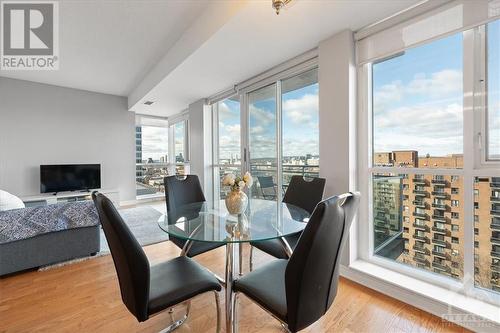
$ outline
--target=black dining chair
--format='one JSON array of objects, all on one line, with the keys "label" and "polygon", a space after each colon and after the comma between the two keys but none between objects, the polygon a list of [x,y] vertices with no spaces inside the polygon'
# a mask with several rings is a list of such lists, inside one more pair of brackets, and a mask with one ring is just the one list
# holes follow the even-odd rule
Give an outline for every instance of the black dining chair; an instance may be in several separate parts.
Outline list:
[{"label": "black dining chair", "polygon": [[283,326],[291,332],[296,332],[305,328],[321,318],[331,306],[337,293],[339,274],[339,266],[342,250],[349,233],[350,226],[358,207],[360,195],[356,192],[333,197],[320,202],[315,209],[297,244],[296,248],[289,260],[283,259],[277,259],[235,281],[233,285],[236,294],[232,299],[236,319],[237,317],[237,300],[240,293],[245,295],[281,322]]},{"label": "black dining chair", "polygon": [[[183,256],[151,266],[143,250],[123,220],[111,201],[101,193],[93,192],[92,197],[97,209],[100,221],[111,252],[118,278],[122,300],[129,311],[141,322],[148,320],[150,316],[154,315],[166,309],[170,309],[172,321],[171,325],[161,332],[170,332],[184,323],[189,314],[190,300],[194,297],[206,292],[214,292],[217,306],[217,332],[220,332],[220,304],[218,292],[221,290],[221,286],[215,277],[192,259]],[[177,321],[173,321],[172,306],[187,302],[187,311],[183,318]]]},{"label": "black dining chair", "polygon": [[[283,203],[288,203],[301,208],[312,214],[317,204],[322,200],[326,181],[326,179],[317,177],[309,180],[304,179],[300,174],[292,176],[288,187],[283,199]],[[262,251],[275,257],[281,259],[288,259],[289,256],[283,245],[282,240],[278,239],[273,239],[268,241],[256,242],[251,242],[249,263],[250,267],[250,272],[253,268],[253,247],[257,248]],[[294,249],[301,234],[299,233],[285,237],[286,242],[287,242],[292,250]]]},{"label": "black dining chair", "polygon": [[[166,197],[167,213],[169,224],[173,224],[177,223],[179,218],[183,217],[182,206],[206,201],[198,176],[194,175],[187,175],[185,176],[169,176],[164,178],[165,192]],[[192,257],[225,245],[205,242],[192,242],[186,253],[187,257]],[[187,241],[173,236],[169,236],[169,239],[177,246],[182,249],[183,249]]]}]

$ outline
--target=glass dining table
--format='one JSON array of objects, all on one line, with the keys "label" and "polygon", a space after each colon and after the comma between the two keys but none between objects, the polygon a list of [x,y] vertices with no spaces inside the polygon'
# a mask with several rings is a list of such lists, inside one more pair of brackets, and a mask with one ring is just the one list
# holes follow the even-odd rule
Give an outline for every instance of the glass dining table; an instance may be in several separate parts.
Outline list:
[{"label": "glass dining table", "polygon": [[225,244],[226,252],[225,279],[217,277],[225,286],[225,292],[226,332],[232,332],[234,318],[233,303],[234,294],[232,289],[237,263],[236,258],[239,258],[240,274],[242,270],[241,266],[242,258],[242,244],[248,242],[256,242],[274,239],[279,239],[287,253],[291,256],[292,250],[283,237],[291,235],[301,231],[305,228],[309,213],[303,209],[293,205],[269,200],[255,199],[249,199],[248,207],[243,214],[233,215],[228,213],[223,200],[211,202],[200,202],[177,207],[174,211],[161,216],[158,221],[160,228],[173,237],[187,240],[180,255],[186,255],[194,242],[204,242],[220,244]]}]

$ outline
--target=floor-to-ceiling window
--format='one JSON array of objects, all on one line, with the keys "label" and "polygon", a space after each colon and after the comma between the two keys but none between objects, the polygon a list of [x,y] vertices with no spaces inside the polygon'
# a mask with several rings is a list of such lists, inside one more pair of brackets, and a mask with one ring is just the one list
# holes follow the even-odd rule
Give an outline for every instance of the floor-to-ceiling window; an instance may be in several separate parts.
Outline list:
[{"label": "floor-to-ceiling window", "polygon": [[166,120],[160,120],[152,118],[138,117],[135,136],[136,140],[136,197],[141,198],[161,195],[164,191],[163,179],[168,173],[169,154],[168,153],[169,148],[168,141],[168,128],[166,124]]},{"label": "floor-to-ceiling window", "polygon": [[314,69],[282,81],[282,171],[282,180],[283,188],[286,189],[293,175],[297,175],[307,177],[319,177],[319,118],[318,91],[319,87],[318,80],[318,71]]},{"label": "floor-to-ceiling window", "polygon": [[251,92],[248,95],[248,138],[249,170],[256,180],[255,186],[252,187],[251,192],[252,197],[263,198],[269,200],[277,200],[279,188],[278,181],[278,161],[277,148],[278,150],[277,126],[276,83],[269,85]]},{"label": "floor-to-ceiling window", "polygon": [[179,175],[183,175],[189,173],[188,140],[188,133],[187,120],[182,120],[174,123],[170,126],[173,144],[170,146],[172,150],[172,158],[171,162],[175,169],[171,172]]},{"label": "floor-to-ceiling window", "polygon": [[[369,199],[362,208],[360,223],[368,221],[369,225],[363,224],[360,249],[363,257],[383,266],[439,284],[459,283],[466,292],[478,295],[480,291],[473,286],[490,291],[500,291],[500,141],[499,83],[500,79],[499,52],[499,20],[470,29],[421,41],[402,50],[395,47],[394,53],[387,52],[392,46],[389,42],[369,51],[361,45],[361,54],[368,60],[359,67],[361,82],[361,116],[360,128],[367,128],[368,135],[360,134],[361,142],[360,169],[367,177],[360,177],[361,188]],[[500,299],[496,294],[488,292],[490,302]]]},{"label": "floor-to-ceiling window", "polygon": [[[459,279],[463,274],[463,230],[464,226],[463,199],[464,184],[461,174],[452,169],[461,170],[463,165],[463,141],[462,34],[460,33],[409,50],[398,56],[372,64],[373,120],[373,165],[378,170],[372,174],[373,182],[374,253],[398,262]],[[394,167],[400,172],[393,172]],[[452,193],[451,188],[457,189]]]},{"label": "floor-to-ceiling window", "polygon": [[235,173],[240,174],[242,169],[241,146],[241,119],[240,102],[238,96],[231,96],[213,105],[213,118],[215,123],[214,130],[214,138],[213,142],[214,154],[214,175],[215,193],[219,193],[221,199],[225,198],[228,190],[222,186],[221,181],[224,174],[229,173]]},{"label": "floor-to-ceiling window", "polygon": [[[250,171],[256,180],[249,194],[253,197],[269,200],[281,200],[288,186],[291,176],[315,177],[319,176],[319,128],[318,87],[317,68],[299,70],[297,74],[287,75],[277,80],[271,80],[261,86],[217,102],[213,104],[214,124],[214,171],[215,183],[220,183],[220,178],[227,172],[241,172]],[[227,190],[220,186],[215,190],[223,199]]]}]

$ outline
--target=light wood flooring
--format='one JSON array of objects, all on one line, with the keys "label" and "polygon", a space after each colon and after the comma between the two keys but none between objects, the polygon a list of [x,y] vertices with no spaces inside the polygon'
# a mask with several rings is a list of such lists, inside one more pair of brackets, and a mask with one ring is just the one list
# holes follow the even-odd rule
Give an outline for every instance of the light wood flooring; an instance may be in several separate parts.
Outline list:
[{"label": "light wood flooring", "polygon": [[[44,271],[32,271],[0,279],[0,332],[90,332],[94,333],[131,332],[157,332],[168,325],[170,316],[165,312],[139,324],[123,305],[120,297],[116,275],[111,256],[107,255],[65,266]],[[313,332],[464,332],[465,330],[457,326],[442,322],[439,318],[389,297],[345,279],[341,278],[338,295],[327,315],[304,331]],[[216,316],[213,293],[196,297],[192,303],[190,318],[177,332],[215,332]],[[243,296],[240,299],[240,332],[281,332],[280,325],[270,316]],[[180,250],[169,242],[164,242],[144,248],[152,263],[177,256]],[[201,263],[213,271],[223,276],[224,260],[224,249],[220,248],[195,258]],[[260,265],[272,258],[256,251],[256,266]]]}]

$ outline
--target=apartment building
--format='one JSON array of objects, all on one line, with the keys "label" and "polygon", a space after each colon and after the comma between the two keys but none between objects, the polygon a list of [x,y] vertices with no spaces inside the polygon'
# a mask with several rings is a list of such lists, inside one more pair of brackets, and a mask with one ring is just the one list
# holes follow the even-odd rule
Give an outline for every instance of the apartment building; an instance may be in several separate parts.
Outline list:
[{"label": "apartment building", "polygon": [[[374,178],[373,212],[375,237],[374,242],[375,254],[391,258],[400,262],[440,274],[459,279],[463,278],[464,229],[470,224],[464,211],[464,186],[463,177],[456,175],[435,175],[423,173],[422,168],[458,169],[463,166],[463,156],[459,154],[441,157],[427,156],[420,158],[417,151],[393,151],[374,154],[374,165],[420,168],[418,172],[410,172],[394,175],[381,175]],[[476,177],[474,183],[475,280],[477,285],[494,290],[500,290],[499,272],[500,264],[500,186],[498,177]],[[405,246],[394,246],[399,243]]]}]

